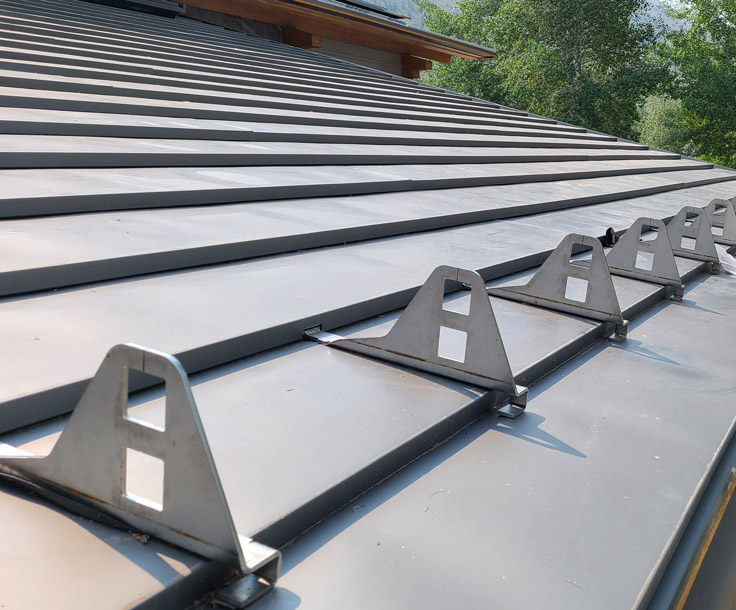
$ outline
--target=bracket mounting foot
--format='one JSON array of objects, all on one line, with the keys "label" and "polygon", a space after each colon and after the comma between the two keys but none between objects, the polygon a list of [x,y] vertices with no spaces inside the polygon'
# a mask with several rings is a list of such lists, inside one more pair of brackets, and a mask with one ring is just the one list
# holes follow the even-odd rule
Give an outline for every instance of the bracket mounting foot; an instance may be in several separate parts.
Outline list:
[{"label": "bracket mounting foot", "polygon": [[617,324],[616,325],[613,333],[608,337],[610,341],[618,343],[623,342],[626,340],[629,325],[628,320],[624,320],[623,323]]},{"label": "bracket mounting foot", "polygon": [[497,412],[500,417],[515,419],[524,414],[528,399],[528,388],[526,387],[517,385],[515,389],[516,393],[510,397],[509,402],[498,409]]},{"label": "bracket mounting foot", "polygon": [[262,577],[256,574],[248,574],[217,592],[215,599],[221,604],[229,608],[236,610],[241,610],[259,599],[269,592],[274,587],[273,583]]}]

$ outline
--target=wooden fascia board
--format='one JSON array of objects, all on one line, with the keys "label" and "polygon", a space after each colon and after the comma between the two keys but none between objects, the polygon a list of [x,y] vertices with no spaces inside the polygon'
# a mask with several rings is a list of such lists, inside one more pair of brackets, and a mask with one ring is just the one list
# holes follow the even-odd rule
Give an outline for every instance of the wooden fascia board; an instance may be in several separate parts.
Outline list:
[{"label": "wooden fascia board", "polygon": [[379,19],[343,11],[338,7],[326,8],[320,5],[310,5],[307,0],[292,1],[274,0],[185,0],[189,5],[281,26],[290,27],[317,35],[360,45],[448,63],[452,55],[472,59],[495,57],[491,53],[460,45],[456,48],[430,32],[417,33]]}]

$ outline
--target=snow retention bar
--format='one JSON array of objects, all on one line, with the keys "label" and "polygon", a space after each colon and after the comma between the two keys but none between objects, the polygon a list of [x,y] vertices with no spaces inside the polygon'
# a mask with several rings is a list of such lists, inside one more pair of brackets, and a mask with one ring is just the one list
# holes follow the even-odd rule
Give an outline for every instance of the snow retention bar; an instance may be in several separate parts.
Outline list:
[{"label": "snow retention bar", "polygon": [[[486,288],[483,280],[477,272],[444,265],[434,270],[387,334],[383,337],[345,338],[316,327],[305,330],[305,339],[483,387],[499,394],[492,402],[501,416],[514,418],[522,414],[527,405],[528,389],[516,384],[488,294],[583,317],[612,325],[609,338],[615,341],[625,341],[629,321],[624,320],[611,274],[666,286],[665,297],[681,300],[684,290],[670,239],[673,234],[681,242],[691,236],[698,238],[693,249],[686,249],[688,257],[705,261],[714,267],[708,246],[715,250],[709,217],[703,209],[684,207],[667,228],[660,219],[638,218],[606,257],[599,239],[574,233],[566,236],[530,280],[523,286]],[[467,314],[444,307],[444,294],[453,290],[448,282],[468,288],[471,294]],[[455,353],[443,352],[442,341],[447,332],[454,334],[460,349]],[[571,260],[577,245],[591,250],[591,259]],[[708,206],[715,214],[715,201]],[[725,212],[733,214],[734,210],[728,205]]]}]

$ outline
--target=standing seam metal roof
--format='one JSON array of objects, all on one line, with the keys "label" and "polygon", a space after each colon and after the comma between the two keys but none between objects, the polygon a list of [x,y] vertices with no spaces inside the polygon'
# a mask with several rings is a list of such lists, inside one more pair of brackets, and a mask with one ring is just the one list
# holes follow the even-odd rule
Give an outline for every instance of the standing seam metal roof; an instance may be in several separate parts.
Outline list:
[{"label": "standing seam metal roof", "polygon": [[[138,343],[176,356],[191,376],[195,396],[238,531],[280,548],[321,519],[479,417],[491,401],[485,390],[306,343],[302,333],[312,327],[350,333],[382,334],[438,264],[477,270],[489,284],[539,266],[567,233],[602,236],[609,226],[621,234],[639,216],[669,220],[683,207],[736,195],[736,172],[304,51],[182,19],[168,19],[70,0],[0,0],[0,287],[5,360],[0,377],[0,441],[40,454],[49,450],[70,412],[111,345]],[[485,472],[494,486],[480,490],[477,478],[455,469],[449,476],[462,490],[461,517],[449,515],[434,530],[420,531],[416,515],[401,508],[401,496],[456,463],[450,457],[489,443],[482,422],[469,429],[478,443],[466,447],[457,439],[405,471],[406,488],[393,494],[391,480],[294,545],[285,582],[262,606],[296,607],[292,595],[306,595],[306,606],[343,607],[351,586],[361,598],[349,607],[410,604],[412,588],[424,587],[439,606],[465,590],[465,606],[517,607],[512,594],[484,589],[458,565],[442,566],[442,552],[422,560],[442,567],[444,582],[465,582],[466,590],[449,586],[447,600],[401,560],[400,573],[393,573],[367,527],[385,528],[388,521],[360,520],[361,509],[393,511],[399,525],[388,538],[441,539],[440,549],[457,542],[470,555],[479,552],[459,523],[472,521],[503,494],[502,469]],[[587,397],[621,391],[620,408],[649,400],[642,385],[613,389],[594,358],[608,359],[622,379],[643,365],[624,362],[628,348],[595,347],[583,366],[539,382],[582,348],[595,346],[605,330],[600,323],[493,298],[493,306],[517,383],[539,383],[538,409],[525,414],[532,445],[551,450],[549,480],[564,486],[565,472],[612,481],[620,475],[594,460],[596,440],[575,449],[575,417],[557,396]],[[4,497],[8,525],[33,512],[38,527],[73,540],[96,565],[89,576],[106,598],[94,606],[119,608],[146,598],[181,605],[203,592],[190,583],[213,578],[210,563],[154,541],[146,549],[98,525],[84,527],[106,545],[83,542],[53,510],[8,491]],[[636,557],[623,547],[573,587],[558,572],[587,558],[555,557],[552,577],[535,563],[535,574],[554,607],[632,607],[653,597],[658,577],[649,576],[673,533],[669,528]],[[672,520],[692,510],[693,494],[729,424],[728,411],[717,406],[694,445],[679,448],[699,455],[664,503]],[[730,321],[720,321],[724,336],[701,324],[696,310],[663,307],[640,324],[656,333],[682,316],[720,350],[732,331]],[[623,312],[632,319],[662,298],[665,289],[626,278],[613,278]],[[696,283],[706,307],[726,308],[725,278],[697,279],[703,265],[678,257],[679,272]],[[535,457],[514,445],[513,431],[491,450],[507,472],[533,473]],[[530,543],[493,530],[511,565]],[[85,602],[79,581],[56,589],[58,607]],[[154,389],[131,402],[154,419],[163,401]],[[333,597],[311,579],[343,565]],[[573,510],[564,500],[550,501],[551,488],[515,502],[538,500],[555,511]],[[407,582],[369,591],[372,561],[380,578]],[[673,331],[666,350],[685,358],[684,337]],[[547,403],[557,408],[553,432],[540,428]],[[66,557],[41,545],[31,548],[36,557]],[[115,584],[107,568],[129,577],[128,589]],[[364,553],[352,565],[344,555],[353,543]],[[148,561],[154,552],[169,558],[173,569]],[[600,575],[607,570],[622,570],[617,586]],[[486,462],[475,454],[471,472],[486,471]],[[345,530],[362,539],[339,545]],[[600,494],[590,502],[603,511],[607,499]],[[569,482],[571,502],[579,501],[576,483]],[[75,575],[56,565],[60,582]],[[496,571],[504,554],[487,556]],[[131,389],[143,389],[150,383],[138,377]],[[591,516],[575,513],[592,532]],[[17,543],[32,529],[18,526]],[[526,531],[542,540],[541,525]],[[625,536],[619,523],[611,535]]]}]

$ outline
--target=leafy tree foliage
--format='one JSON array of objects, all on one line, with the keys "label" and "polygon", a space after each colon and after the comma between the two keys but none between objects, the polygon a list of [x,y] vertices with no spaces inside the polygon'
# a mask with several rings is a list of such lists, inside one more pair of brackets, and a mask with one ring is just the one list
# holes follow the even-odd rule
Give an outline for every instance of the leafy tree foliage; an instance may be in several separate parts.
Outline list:
[{"label": "leafy tree foliage", "polygon": [[686,19],[689,27],[670,33],[660,47],[660,54],[670,62],[673,69],[672,83],[669,94],[681,100],[682,111],[676,121],[678,128],[687,132],[684,147],[691,155],[736,168],[736,0],[692,0],[677,10],[677,16]]},{"label": "leafy tree foliage", "polygon": [[689,131],[684,125],[687,117],[681,100],[673,98],[667,95],[651,95],[640,109],[640,119],[635,125],[640,141],[656,148],[683,153],[688,155],[692,154]]},{"label": "leafy tree foliage", "polygon": [[[423,26],[433,31],[488,47],[493,45],[492,40],[495,30],[494,16],[503,4],[503,0],[459,0],[456,5],[456,13],[451,13],[442,9],[430,0],[418,0],[419,7],[424,17]],[[497,65],[498,60],[466,60],[455,57],[449,65],[435,64],[433,70],[424,74],[423,80],[436,86],[460,92],[499,103],[505,103],[505,97],[502,90],[502,78]]]},{"label": "leafy tree foliage", "polygon": [[445,11],[426,0],[419,0],[425,26],[432,30],[496,49],[499,57],[495,60],[471,61],[454,58],[450,66],[439,65],[424,77],[427,82],[441,87],[460,91],[534,113],[624,137],[634,137],[637,108],[665,77],[667,69],[650,54],[658,34],[653,23],[638,18],[647,7],[647,0],[459,0],[456,15]]}]

